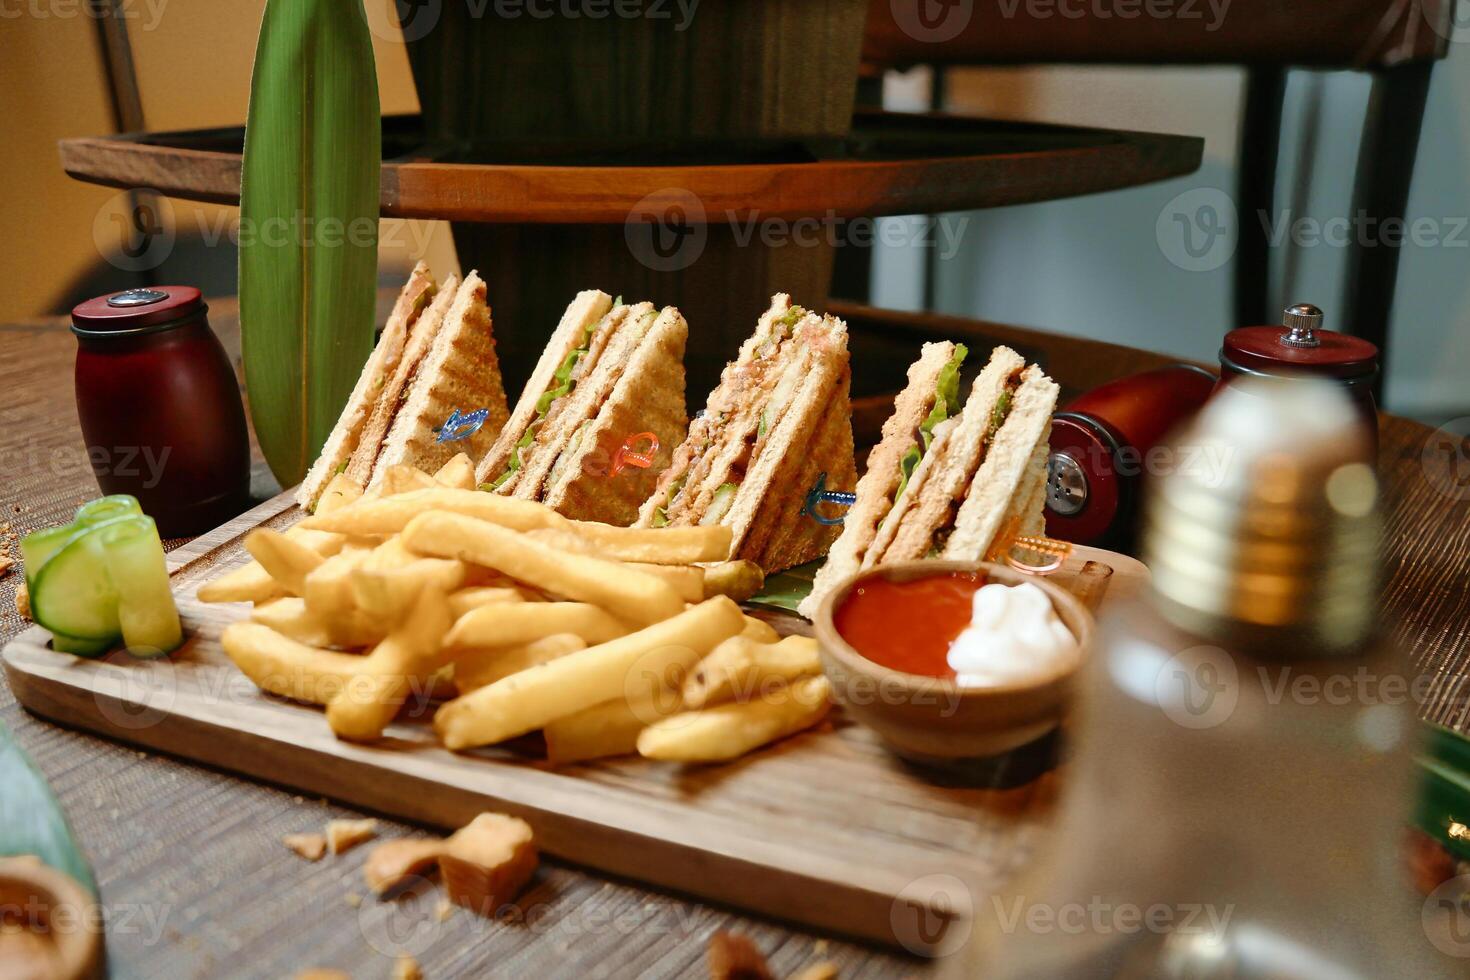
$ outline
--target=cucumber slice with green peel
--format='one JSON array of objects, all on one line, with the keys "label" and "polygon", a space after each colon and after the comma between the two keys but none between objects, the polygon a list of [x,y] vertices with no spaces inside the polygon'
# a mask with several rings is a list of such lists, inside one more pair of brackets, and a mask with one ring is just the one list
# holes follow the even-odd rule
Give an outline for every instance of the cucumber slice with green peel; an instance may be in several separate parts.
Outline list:
[{"label": "cucumber slice with green peel", "polygon": [[35,587],[35,579],[46,561],[75,535],[78,529],[75,524],[66,524],[37,531],[27,535],[21,541],[21,551],[25,574],[27,588],[33,592]]},{"label": "cucumber slice with green peel", "polygon": [[[32,614],[36,622],[55,633],[82,640],[115,641],[121,634],[117,605],[118,596],[103,561],[100,532],[113,524],[109,522],[89,527],[82,527],[44,563],[36,575],[30,598]],[[125,517],[116,520],[125,521],[138,519]]]},{"label": "cucumber slice with green peel", "polygon": [[182,642],[181,623],[169,584],[166,561],[155,522],[146,516],[136,516],[112,522],[98,529],[101,552],[106,572],[118,596],[117,609],[122,636],[131,654],[142,659],[161,656],[177,648]]},{"label": "cucumber slice with green peel", "polygon": [[718,524],[726,515],[732,507],[739,488],[736,483],[725,483],[718,487],[714,494],[706,512],[698,523],[703,526]]},{"label": "cucumber slice with green peel", "polygon": [[51,645],[55,651],[88,658],[94,658],[99,657],[109,651],[115,643],[112,639],[100,640],[83,639],[69,636],[53,631]]},{"label": "cucumber slice with green peel", "polygon": [[83,504],[76,513],[75,522],[79,527],[95,526],[125,516],[142,514],[141,506],[135,498],[129,495],[120,494],[101,497]]}]

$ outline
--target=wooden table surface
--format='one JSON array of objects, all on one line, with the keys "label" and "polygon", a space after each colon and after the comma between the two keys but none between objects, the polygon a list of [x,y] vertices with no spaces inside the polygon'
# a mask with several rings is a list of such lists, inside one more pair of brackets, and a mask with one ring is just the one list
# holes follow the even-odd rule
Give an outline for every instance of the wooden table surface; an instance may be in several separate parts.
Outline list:
[{"label": "wooden table surface", "polygon": [[[0,680],[0,717],[52,784],[95,871],[109,916],[108,954],[116,977],[256,977],[280,980],[312,966],[340,968],[359,980],[391,976],[395,951],[411,950],[428,976],[671,977],[704,976],[707,939],[719,928],[750,935],[782,977],[823,958],[835,962],[844,978],[926,975],[929,963],[789,927],[548,861],[512,921],[490,921],[461,912],[438,922],[434,892],[382,904],[366,896],[359,870],[367,849],[308,865],[280,844],[283,834],[318,830],[328,818],[361,816],[354,811],[51,725],[26,714]],[[1380,466],[1386,497],[1384,612],[1426,679],[1422,716],[1464,730],[1470,727],[1470,490],[1426,426],[1386,416],[1382,422]],[[69,519],[77,504],[98,494],[80,439],[70,377],[75,344],[61,319],[0,326],[0,385],[8,396],[0,410],[5,519],[17,535]],[[1071,389],[1157,364],[1158,355],[1015,332],[1003,339],[1039,350]],[[12,605],[19,566],[0,579],[1,643],[24,628]],[[210,318],[229,347],[236,333],[231,304],[214,302]],[[903,332],[958,330],[957,321],[907,317]],[[382,820],[383,837],[416,834],[419,828]],[[257,467],[260,494],[272,489],[267,472]]]}]

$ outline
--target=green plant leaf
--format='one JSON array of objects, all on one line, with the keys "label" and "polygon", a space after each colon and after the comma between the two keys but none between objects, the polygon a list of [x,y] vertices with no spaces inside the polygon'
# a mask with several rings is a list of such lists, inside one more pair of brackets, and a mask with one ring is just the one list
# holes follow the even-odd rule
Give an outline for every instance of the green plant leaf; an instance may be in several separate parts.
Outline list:
[{"label": "green plant leaf", "polygon": [[373,51],[361,0],[267,0],[257,47],[247,120],[242,171],[238,290],[246,381],[252,419],[259,444],[276,478],[286,487],[299,482],[332,429],[372,348],[375,304],[381,125]]}]

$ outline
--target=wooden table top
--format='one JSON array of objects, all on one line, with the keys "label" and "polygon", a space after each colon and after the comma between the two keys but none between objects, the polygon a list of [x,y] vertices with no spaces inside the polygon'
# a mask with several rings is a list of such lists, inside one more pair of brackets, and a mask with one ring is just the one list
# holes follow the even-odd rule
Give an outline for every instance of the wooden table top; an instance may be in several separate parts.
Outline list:
[{"label": "wooden table top", "polygon": [[[280,844],[284,834],[319,830],[327,819],[363,816],[351,810],[51,725],[26,714],[0,680],[0,717],[51,782],[95,871],[109,915],[108,952],[115,976],[161,978],[235,976],[286,978],[307,967],[337,967],[360,979],[391,976],[393,949],[413,949],[427,976],[704,976],[707,942],[718,928],[745,933],[767,954],[778,977],[823,959],[836,963],[843,978],[924,975],[928,963],[599,876],[550,860],[521,900],[517,921],[491,921],[460,912],[438,922],[433,892],[405,902],[380,903],[367,896],[359,870],[367,849],[308,865]],[[1470,673],[1470,494],[1425,425],[1386,416],[1382,421],[1380,466],[1386,501],[1384,614],[1426,679],[1422,717],[1465,730],[1470,728],[1464,693]],[[4,520],[17,535],[69,519],[77,504],[98,494],[80,439],[70,376],[75,344],[62,319],[0,325],[0,384],[8,395],[0,412],[0,451],[6,495]],[[1087,349],[1088,358],[1071,357],[1069,387],[1100,383],[1127,371],[1156,366],[1157,355],[1012,331],[1007,340],[1065,360],[1073,346]],[[25,628],[12,606],[19,566],[0,579],[1,643]],[[210,319],[229,347],[236,333],[231,304],[213,302]],[[414,826],[380,820],[383,837],[421,833]],[[959,321],[931,317],[926,324],[937,331],[958,330]],[[905,317],[904,329],[923,332],[926,318]],[[268,473],[257,467],[261,494],[271,489]],[[1097,376],[1081,373],[1090,361]]]}]

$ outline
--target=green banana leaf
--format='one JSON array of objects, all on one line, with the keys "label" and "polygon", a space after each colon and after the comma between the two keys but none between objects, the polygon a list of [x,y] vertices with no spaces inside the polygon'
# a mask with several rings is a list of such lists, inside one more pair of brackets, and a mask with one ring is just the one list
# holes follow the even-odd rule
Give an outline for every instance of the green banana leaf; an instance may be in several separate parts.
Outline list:
[{"label": "green banana leaf", "polygon": [[238,290],[245,372],[252,419],[259,444],[276,478],[286,487],[299,482],[331,430],[373,345],[382,128],[373,51],[361,0],[267,0],[257,47],[246,128],[242,169]]},{"label": "green banana leaf", "polygon": [[61,809],[43,778],[28,758],[13,741],[6,728],[0,724],[0,857],[34,855],[47,865],[65,873],[94,896],[98,893],[89,866],[73,838]]}]

